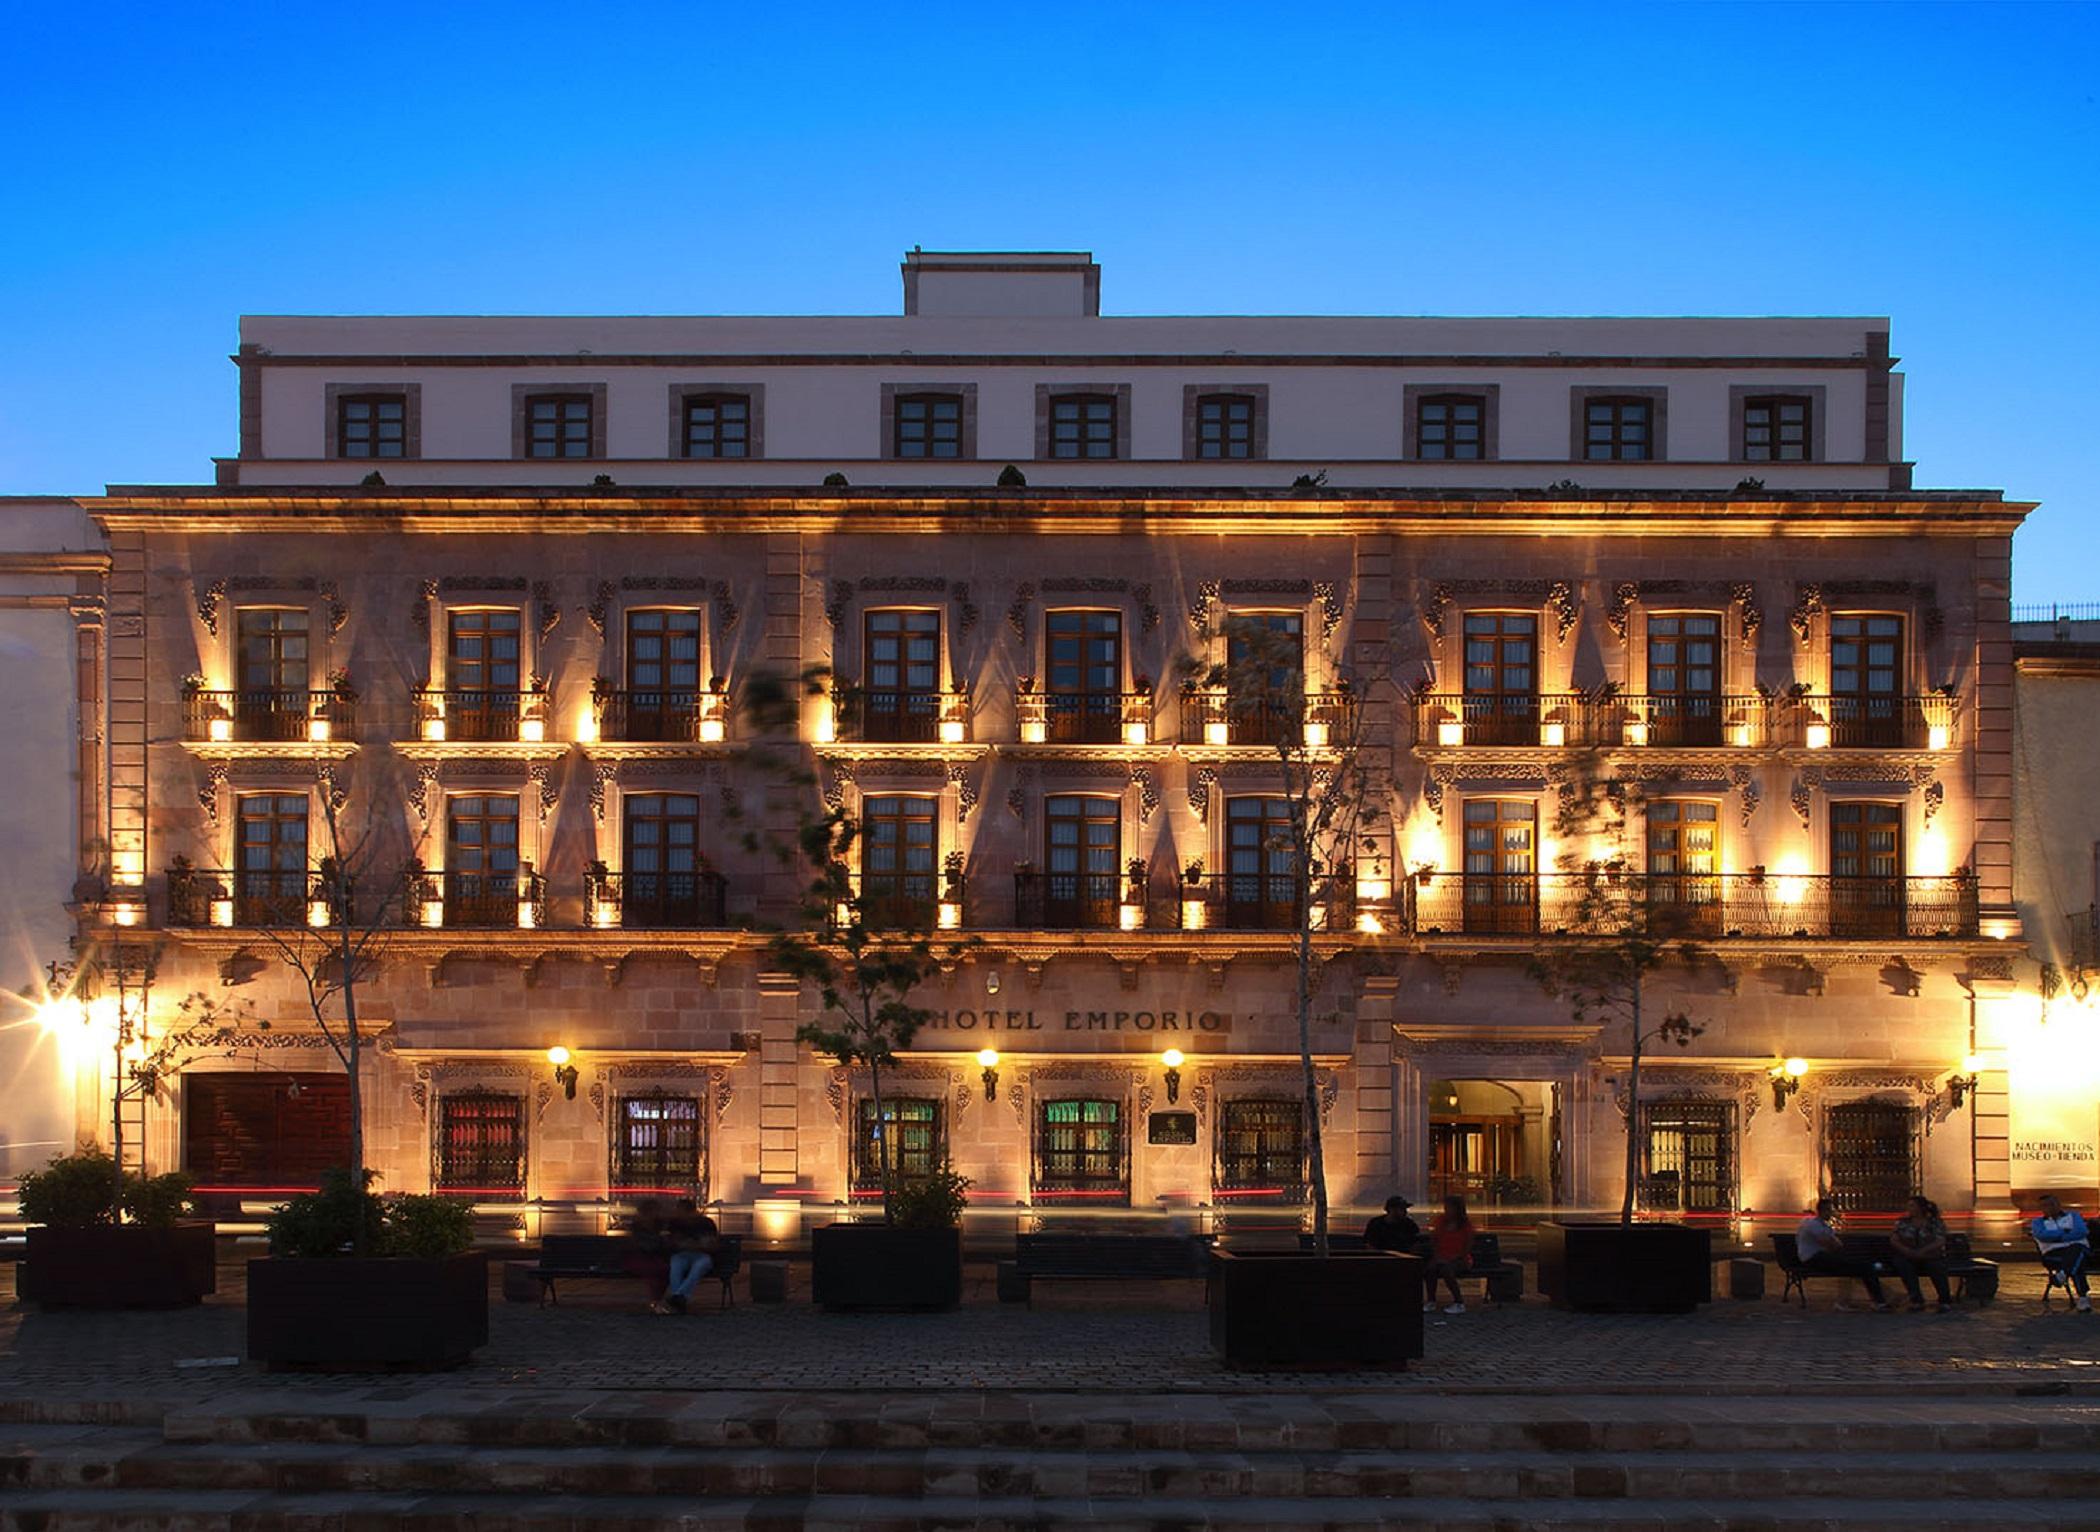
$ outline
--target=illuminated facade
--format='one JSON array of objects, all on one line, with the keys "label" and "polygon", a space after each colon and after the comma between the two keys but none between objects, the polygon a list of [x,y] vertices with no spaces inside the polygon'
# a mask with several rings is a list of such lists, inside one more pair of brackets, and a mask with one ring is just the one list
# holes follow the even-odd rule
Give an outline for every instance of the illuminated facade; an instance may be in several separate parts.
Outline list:
[{"label": "illuminated facade", "polygon": [[[994,1208],[1287,1205],[1304,1185],[1289,944],[1297,873],[1264,851],[1277,805],[1271,727],[1180,679],[1222,653],[1220,622],[1255,615],[1302,646],[1310,736],[1346,728],[1390,782],[1386,819],[1352,869],[1321,869],[1315,1051],[1334,1200],[1454,1191],[1504,1207],[1613,1205],[1630,1113],[1655,1210],[1789,1209],[1821,1187],[1875,1209],[1920,1186],[1951,1207],[2004,1204],[2009,1167],[2001,1025],[2014,1012],[2008,548],[2025,505],[1910,487],[1884,320],[1465,320],[1100,317],[1098,269],[1085,256],[910,256],[899,318],[246,320],[239,450],[209,487],[118,487],[84,504],[109,537],[108,763],[82,925],[156,948],[155,1006],[207,990],[271,1022],[271,1044],[190,1058],[150,1121],[152,1155],[232,1197],[310,1179],[342,1131],[342,1093],[266,930],[308,921],[324,794],[414,862],[362,1007],[377,1040],[366,1083],[371,1155],[392,1188],[447,1187],[495,1206],[595,1204],[641,1187],[690,1186],[731,1206],[843,1202],[865,1188],[866,1087],[795,1043],[813,999],[767,967],[753,924],[787,917],[796,883],[742,840],[793,823],[793,790],[751,766],[740,700],[753,675],[825,666],[851,687],[805,704],[795,746],[821,798],[862,818],[861,892],[981,940],[923,999],[937,1011],[894,1084],[907,1167],[950,1156]],[[1650,908],[1676,908],[1708,960],[1657,978],[1650,1002],[1707,1024],[1625,1098],[1623,1036],[1572,1019],[1524,970],[1535,948],[1567,943],[1589,864],[1612,859]],[[1623,814],[1577,841],[1555,834],[1562,795],[1600,773],[1627,785]],[[546,1057],[569,1049],[573,1098]]]}]

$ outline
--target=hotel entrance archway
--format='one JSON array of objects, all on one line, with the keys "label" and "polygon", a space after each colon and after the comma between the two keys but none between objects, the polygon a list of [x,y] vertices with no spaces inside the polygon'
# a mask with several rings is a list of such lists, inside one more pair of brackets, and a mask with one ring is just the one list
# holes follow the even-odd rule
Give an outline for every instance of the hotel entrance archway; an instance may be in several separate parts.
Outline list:
[{"label": "hotel entrance archway", "polygon": [[1553,1081],[1457,1078],[1432,1079],[1427,1086],[1428,1142],[1426,1200],[1433,1206],[1449,1195],[1461,1195],[1472,1209],[1542,1209],[1559,1205],[1561,1091]]}]

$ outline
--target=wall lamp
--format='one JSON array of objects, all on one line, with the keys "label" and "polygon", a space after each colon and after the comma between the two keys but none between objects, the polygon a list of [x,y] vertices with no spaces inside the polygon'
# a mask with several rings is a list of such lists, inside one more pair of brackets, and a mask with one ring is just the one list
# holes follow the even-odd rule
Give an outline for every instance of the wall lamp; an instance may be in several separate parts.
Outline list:
[{"label": "wall lamp", "polygon": [[547,1050],[547,1059],[554,1067],[554,1080],[563,1087],[566,1099],[574,1100],[580,1073],[571,1060],[570,1050],[557,1044]]},{"label": "wall lamp", "polygon": [[996,1049],[989,1047],[980,1050],[976,1056],[978,1062],[982,1067],[982,1077],[986,1102],[996,1102],[999,1078],[998,1067],[1000,1056]]},{"label": "wall lamp", "polygon": [[1982,1062],[1976,1054],[1970,1054],[1965,1057],[1958,1071],[1949,1080],[1947,1084],[1952,1110],[1960,1110],[1967,1098],[1975,1092]]},{"label": "wall lamp", "polygon": [[1801,1078],[1809,1070],[1806,1061],[1797,1057],[1790,1057],[1780,1064],[1774,1066],[1770,1072],[1775,1112],[1783,1111],[1789,1098],[1799,1091]]},{"label": "wall lamp", "polygon": [[1161,1061],[1165,1067],[1164,1077],[1167,1104],[1177,1104],[1181,1080],[1180,1067],[1184,1061],[1184,1054],[1178,1048],[1168,1048],[1161,1053]]}]

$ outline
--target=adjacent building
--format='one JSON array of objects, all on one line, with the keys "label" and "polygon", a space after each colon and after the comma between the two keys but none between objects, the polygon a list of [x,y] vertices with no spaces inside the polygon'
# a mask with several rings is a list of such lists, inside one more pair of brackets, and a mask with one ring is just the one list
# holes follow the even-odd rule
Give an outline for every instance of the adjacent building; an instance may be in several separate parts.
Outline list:
[{"label": "adjacent building", "polygon": [[[271,1025],[187,1047],[146,1122],[150,1155],[234,1202],[305,1183],[341,1150],[347,1093],[274,935],[343,918],[312,894],[332,822],[385,862],[386,932],[365,985],[367,1135],[388,1188],[452,1190],[498,1210],[608,1203],[662,1187],[784,1216],[872,1191],[869,1083],[796,1043],[816,996],[768,964],[762,925],[791,918],[800,881],[752,845],[818,804],[858,816],[860,894],[976,941],[923,995],[936,1014],[887,1090],[906,1173],[952,1157],[982,1206],[1024,1210],[1291,1206],[1306,1184],[1290,947],[1301,876],[1318,882],[1318,1098],[1337,1203],[1456,1191],[1493,1206],[1584,1208],[1617,1203],[1625,1132],[1638,1135],[1644,1204],[1693,1214],[1795,1208],[1820,1188],[1873,1212],[1922,1187],[1950,1208],[2003,1207],[2011,1187],[2006,1028],[2017,1024],[2009,541],[2027,507],[1989,491],[1912,489],[1886,320],[1103,317],[1099,268],[1085,254],[909,255],[893,318],[246,318],[241,327],[239,448],[208,486],[118,486],[81,504],[108,537],[107,789],[83,838],[82,934],[153,975],[146,1024],[164,1036],[190,994]],[[1544,992],[1526,960],[1584,940],[1583,899],[1605,877],[1699,948],[1651,981],[1651,1007],[1687,1011],[1706,1029],[1627,1086],[1628,1038]],[[1351,865],[1302,870],[1276,854],[1276,735],[1358,752],[1380,778],[1381,815]],[[1264,720],[1203,683],[1231,618],[1255,618],[1303,657],[1305,715]],[[820,670],[832,684],[763,741],[745,704],[757,679]],[[1577,825],[1565,810],[1601,781],[1612,811]]]}]

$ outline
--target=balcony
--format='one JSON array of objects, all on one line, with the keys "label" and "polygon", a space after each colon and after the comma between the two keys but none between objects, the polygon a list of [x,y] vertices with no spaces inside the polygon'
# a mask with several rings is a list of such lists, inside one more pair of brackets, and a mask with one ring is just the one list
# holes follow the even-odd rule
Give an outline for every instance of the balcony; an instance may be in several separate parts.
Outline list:
[{"label": "balcony", "polygon": [[[1630,748],[1683,749],[1762,749],[1772,744],[1772,702],[1755,693],[1742,695],[1622,694],[1603,706],[1617,706],[1616,737],[1599,743],[1619,743]],[[1613,732],[1614,725],[1606,724],[1606,733]]]},{"label": "balcony", "polygon": [[187,690],[183,693],[184,739],[195,742],[322,742],[356,737],[356,699],[349,694],[330,691],[247,689],[225,691]]},{"label": "balcony", "polygon": [[318,874],[305,870],[261,870],[207,869],[178,864],[167,869],[168,923],[171,927],[269,928],[324,927],[331,923],[330,905]]},{"label": "balcony", "polygon": [[1303,712],[1263,699],[1234,700],[1225,688],[1190,689],[1183,694],[1182,729],[1184,744],[1199,742],[1208,747],[1304,747],[1317,750],[1353,736],[1360,698],[1350,691],[1305,694]]},{"label": "balcony", "polygon": [[1785,744],[1806,749],[1922,750],[1941,751],[1953,748],[1957,706],[1954,698],[1938,694],[1878,697],[1808,695],[1790,698]]},{"label": "balcony", "polygon": [[432,928],[535,929],[545,924],[545,880],[527,864],[516,871],[423,873],[415,879],[408,905],[420,924]]},{"label": "balcony", "polygon": [[645,743],[718,743],[727,738],[728,698],[724,692],[695,690],[620,690],[598,687],[592,692],[596,737],[599,741]]},{"label": "balcony", "polygon": [[1152,700],[1150,691],[1067,693],[1044,693],[1029,689],[1017,691],[1016,704],[1021,743],[1030,744],[1143,746],[1153,742]]},{"label": "balcony", "polygon": [[1969,877],[1856,877],[1755,872],[1723,875],[1655,875],[1632,873],[1420,874],[1406,884],[1408,926],[1415,934],[1509,936],[1642,934],[1670,941],[1739,938],[1905,939],[1973,936],[1979,931],[1976,885]]},{"label": "balcony", "polygon": [[1551,748],[1618,743],[1620,703],[1577,693],[1522,695],[1502,694],[1482,695],[1425,693],[1411,699],[1415,745],[1443,748],[1494,746],[1504,747]]},{"label": "balcony", "polygon": [[418,711],[418,735],[421,740],[472,743],[507,742],[538,742],[546,739],[546,693],[539,691],[466,691],[426,689],[416,692]]},{"label": "balcony", "polygon": [[971,741],[971,699],[965,691],[853,690],[835,697],[834,737],[841,742],[896,744],[959,744]]},{"label": "balcony", "polygon": [[[1215,873],[1181,882],[1172,915],[1175,926],[1182,931],[1297,931],[1298,903],[1304,880],[1294,873]],[[1316,877],[1309,892],[1308,914],[1314,931],[1350,931],[1356,927],[1356,887],[1353,875]]]},{"label": "balcony", "polygon": [[1022,869],[1015,872],[1015,928],[1027,930],[1135,930],[1144,928],[1149,896],[1142,882],[1121,873],[1064,873]]},{"label": "balcony", "polygon": [[727,881],[720,873],[707,869],[680,872],[614,873],[596,867],[586,874],[585,891],[586,924],[598,929],[715,929],[727,926]]}]

